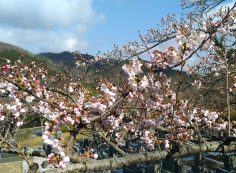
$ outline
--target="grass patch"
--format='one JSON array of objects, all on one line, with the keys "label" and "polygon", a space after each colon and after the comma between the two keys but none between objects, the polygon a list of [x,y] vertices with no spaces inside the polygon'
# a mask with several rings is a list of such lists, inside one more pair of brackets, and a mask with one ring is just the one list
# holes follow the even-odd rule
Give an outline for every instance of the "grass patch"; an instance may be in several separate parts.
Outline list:
[{"label": "grass patch", "polygon": [[[32,137],[32,129],[21,129],[16,133],[15,137],[17,144],[20,147],[28,146],[29,147],[35,147],[42,146],[43,142],[42,136],[40,136]],[[82,129],[81,129],[79,134],[76,137],[76,141],[80,141],[84,139],[92,138],[93,136],[93,135],[92,131],[88,130],[84,128]],[[65,141],[69,140],[69,132],[63,129],[64,130],[63,134],[63,138]]]},{"label": "grass patch", "polygon": [[79,134],[76,136],[76,140],[79,141],[85,139],[92,138],[93,136],[93,135],[92,131],[85,129],[81,129]]},{"label": "grass patch", "polygon": [[35,137],[30,139],[19,141],[17,142],[18,146],[22,147],[25,146],[34,147],[38,146],[42,146],[43,142],[43,140],[41,136],[39,137]]},{"label": "grass patch", "polygon": [[230,115],[231,116],[231,120],[236,121],[236,110],[233,111],[232,110]]},{"label": "grass patch", "polygon": [[24,128],[26,129],[22,129],[18,130],[14,136],[15,140],[18,142],[30,139],[32,135],[32,130],[30,129]]},{"label": "grass patch", "polygon": [[0,172],[9,173],[22,173],[22,168],[23,170],[22,165],[23,167],[22,162],[23,161],[19,161],[17,162],[5,163],[1,163],[0,166]]}]

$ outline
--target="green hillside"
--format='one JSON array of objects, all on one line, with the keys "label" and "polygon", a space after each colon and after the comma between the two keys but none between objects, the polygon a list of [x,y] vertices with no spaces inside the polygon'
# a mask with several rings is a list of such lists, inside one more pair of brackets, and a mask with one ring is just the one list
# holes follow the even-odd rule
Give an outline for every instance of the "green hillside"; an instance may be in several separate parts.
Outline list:
[{"label": "green hillside", "polygon": [[49,59],[45,57],[38,57],[33,55],[33,54],[16,47],[12,45],[3,43],[0,43],[0,64],[3,64],[5,60],[3,59],[8,59],[13,63],[21,57],[21,61],[26,64],[31,62],[33,61],[37,63],[35,64],[39,64],[41,65],[46,69],[48,70],[50,76],[51,75],[57,74],[55,73],[60,70],[59,66]]}]

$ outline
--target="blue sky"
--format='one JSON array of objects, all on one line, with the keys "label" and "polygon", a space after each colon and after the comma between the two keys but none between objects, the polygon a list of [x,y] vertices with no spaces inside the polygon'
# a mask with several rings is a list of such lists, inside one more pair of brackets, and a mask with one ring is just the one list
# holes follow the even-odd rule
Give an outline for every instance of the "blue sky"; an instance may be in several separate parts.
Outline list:
[{"label": "blue sky", "polygon": [[101,23],[94,28],[89,32],[92,34],[87,36],[93,46],[93,53],[97,49],[104,51],[111,49],[113,44],[123,45],[129,41],[138,40],[138,31],[144,34],[150,28],[157,27],[157,24],[160,23],[162,17],[163,17],[169,13],[181,13],[180,5],[178,0],[172,0],[171,1],[156,0],[103,0],[97,0],[94,5],[96,10],[105,15],[105,22]]},{"label": "blue sky", "polygon": [[169,13],[181,13],[180,4],[179,0],[94,0],[14,0],[8,1],[4,0],[0,0],[0,41],[10,43],[16,45],[33,53],[45,52],[49,51],[56,52],[60,52],[66,50],[72,51],[79,50],[85,53],[85,52],[95,55],[100,49],[102,52],[112,49],[113,44],[122,45],[130,41],[136,40],[138,37],[138,30],[145,34],[148,28],[155,27],[160,22],[161,18]]}]

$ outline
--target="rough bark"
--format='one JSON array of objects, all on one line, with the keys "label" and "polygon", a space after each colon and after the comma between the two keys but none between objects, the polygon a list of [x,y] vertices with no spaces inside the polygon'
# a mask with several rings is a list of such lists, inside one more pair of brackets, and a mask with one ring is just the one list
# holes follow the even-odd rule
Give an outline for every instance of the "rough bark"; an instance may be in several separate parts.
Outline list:
[{"label": "rough bark", "polygon": [[[107,159],[97,160],[88,160],[85,162],[83,162],[75,164],[69,164],[65,170],[64,170],[60,168],[53,169],[49,169],[44,171],[46,173],[61,173],[73,171],[74,172],[89,171],[110,170],[125,167],[134,164],[143,163],[151,161],[156,161],[164,159],[171,154],[168,151],[162,150],[163,151],[158,151],[148,152],[136,154],[130,154],[124,157],[120,157]],[[179,157],[188,155],[200,152],[212,152],[216,150],[222,143],[220,142],[204,142],[200,144],[197,144],[192,142],[188,142],[181,146],[179,152],[173,153],[171,153],[172,158],[173,157]],[[236,142],[232,142],[228,145],[223,145],[222,147],[224,148],[224,152],[235,151],[236,149]]]}]

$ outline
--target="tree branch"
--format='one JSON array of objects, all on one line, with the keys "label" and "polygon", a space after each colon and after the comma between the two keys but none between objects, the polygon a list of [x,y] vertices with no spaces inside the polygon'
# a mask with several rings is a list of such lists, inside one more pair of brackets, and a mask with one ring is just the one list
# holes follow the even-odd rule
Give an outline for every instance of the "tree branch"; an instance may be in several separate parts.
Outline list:
[{"label": "tree branch", "polygon": [[[80,163],[67,165],[66,171],[60,168],[49,169],[44,171],[44,173],[64,173],[70,171],[92,171],[107,170],[116,169],[124,167],[135,164],[148,162],[151,161],[157,161],[165,159],[166,157],[169,153],[167,151],[161,150],[163,151],[158,151],[150,152],[135,154],[130,154],[124,157],[106,159],[98,160],[88,160],[85,165],[85,163]],[[204,142],[200,144],[196,144],[191,142],[189,142],[180,147],[180,151],[173,154],[172,156],[175,157],[179,157],[200,152],[212,152],[216,150],[221,143],[219,142]],[[234,151],[236,150],[236,142],[233,142],[227,146],[224,146],[224,150],[225,152]]]}]

